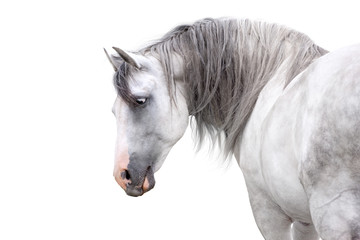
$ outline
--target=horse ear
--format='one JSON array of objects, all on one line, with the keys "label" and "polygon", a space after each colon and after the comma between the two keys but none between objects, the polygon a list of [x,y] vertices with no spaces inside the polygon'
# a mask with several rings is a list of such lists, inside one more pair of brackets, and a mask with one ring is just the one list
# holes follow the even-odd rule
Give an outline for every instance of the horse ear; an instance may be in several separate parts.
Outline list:
[{"label": "horse ear", "polygon": [[124,61],[136,68],[139,69],[141,68],[141,66],[136,60],[134,54],[130,53],[120,49],[121,48],[114,47],[113,48],[120,56]]},{"label": "horse ear", "polygon": [[113,68],[115,72],[117,71],[120,65],[117,60],[113,58],[113,57],[109,55],[105,48],[104,47],[104,51],[107,57]]}]

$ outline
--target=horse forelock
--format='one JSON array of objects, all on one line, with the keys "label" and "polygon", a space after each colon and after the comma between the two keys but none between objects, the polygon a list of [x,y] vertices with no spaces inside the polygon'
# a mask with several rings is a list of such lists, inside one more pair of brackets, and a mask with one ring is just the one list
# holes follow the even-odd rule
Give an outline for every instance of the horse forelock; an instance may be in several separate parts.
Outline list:
[{"label": "horse forelock", "polygon": [[113,79],[113,83],[119,97],[121,97],[126,103],[131,104],[136,104],[136,100],[134,96],[132,94],[129,84],[129,80],[132,76],[133,72],[137,70],[134,67],[129,64],[125,62],[123,62],[119,67],[115,74],[114,75]]},{"label": "horse forelock", "polygon": [[173,57],[174,53],[180,56],[184,64],[184,75],[182,80],[187,83],[189,96],[188,102],[190,114],[195,118],[200,146],[206,132],[210,134],[214,140],[219,139],[225,136],[225,155],[232,153],[240,138],[247,121],[254,107],[259,94],[262,89],[287,57],[286,46],[289,43],[297,46],[294,54],[294,58],[290,64],[286,79],[286,85],[298,74],[303,70],[315,59],[327,52],[314,44],[306,35],[279,25],[247,20],[223,19],[205,19],[190,25],[182,25],[177,27],[164,36],[161,40],[141,50],[142,54],[152,54],[158,58],[162,65],[170,87],[175,86]]}]

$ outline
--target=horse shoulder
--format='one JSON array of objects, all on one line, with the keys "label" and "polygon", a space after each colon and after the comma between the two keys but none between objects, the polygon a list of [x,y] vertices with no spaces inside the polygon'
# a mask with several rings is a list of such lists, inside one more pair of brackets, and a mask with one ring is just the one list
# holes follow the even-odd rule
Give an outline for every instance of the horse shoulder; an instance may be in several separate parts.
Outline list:
[{"label": "horse shoulder", "polygon": [[306,79],[308,87],[307,101],[303,104],[307,107],[303,120],[303,134],[301,148],[300,178],[309,200],[310,210],[314,224],[323,238],[343,239],[348,238],[354,239],[360,236],[358,224],[360,217],[359,211],[360,205],[359,198],[360,190],[359,185],[360,179],[360,50],[360,45],[349,47],[330,53],[315,63]]},{"label": "horse shoulder", "polygon": [[[296,106],[291,106],[291,101],[296,101],[301,102],[301,84],[296,84],[292,83],[288,87],[299,96],[295,98],[289,94],[285,94],[288,90],[284,91],[285,78],[280,75],[273,78],[264,88],[261,93],[246,127],[242,139],[240,153],[240,166],[243,172],[248,188],[249,196],[254,188],[253,192],[262,191],[268,195],[271,200],[280,206],[287,214],[306,222],[309,217],[308,210],[303,202],[306,197],[297,176],[297,163],[293,156],[294,145],[291,141],[292,127],[296,122],[294,117],[300,109]],[[292,82],[299,82],[296,78]],[[299,211],[297,206],[302,206]],[[283,204],[288,202],[292,204]],[[291,210],[296,207],[295,211]],[[296,105],[301,106],[301,104]]]},{"label": "horse shoulder", "polygon": [[[267,84],[261,93],[245,129],[237,158],[247,183],[249,194],[252,188],[264,191],[292,218],[305,222],[311,222],[309,207],[303,179],[304,167],[309,163],[308,159],[311,139],[322,131],[329,133],[333,126],[318,123],[326,121],[333,124],[337,124],[339,128],[344,128],[340,125],[347,125],[351,120],[353,126],[360,122],[353,117],[349,117],[342,119],[341,115],[336,115],[330,108],[337,106],[338,112],[345,114],[359,116],[358,112],[360,100],[360,94],[358,81],[356,77],[360,75],[355,69],[359,69],[360,46],[355,46],[338,52],[331,53],[317,60],[298,76],[283,90],[281,78],[274,79]],[[344,140],[344,144],[357,140],[355,135],[347,134]],[[324,164],[321,160],[316,159],[317,162],[311,169]],[[324,134],[323,137],[317,137],[319,143],[328,137]],[[333,135],[330,139],[336,141],[337,136]],[[348,127],[349,132],[353,127]],[[337,103],[333,104],[336,98]],[[339,123],[340,119],[344,123]]]},{"label": "horse shoulder", "polygon": [[360,45],[355,45],[330,53],[318,62],[314,68],[312,76],[308,76],[309,90],[307,105],[307,117],[304,121],[304,125],[308,126],[303,139],[303,159],[302,173],[304,184],[310,187],[322,180],[324,185],[329,183],[323,180],[341,171],[350,172],[360,170],[360,161],[358,161],[360,156],[360,83]]}]

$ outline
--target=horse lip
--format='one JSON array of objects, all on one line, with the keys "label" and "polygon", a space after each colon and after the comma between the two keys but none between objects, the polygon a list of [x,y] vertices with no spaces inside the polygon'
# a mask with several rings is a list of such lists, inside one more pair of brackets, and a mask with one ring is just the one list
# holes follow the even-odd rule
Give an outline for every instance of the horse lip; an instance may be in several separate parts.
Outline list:
[{"label": "horse lip", "polygon": [[155,184],[154,171],[153,173],[152,167],[148,167],[143,182],[139,185],[135,186],[131,186],[131,184],[126,184],[126,189],[125,191],[127,195],[134,197],[142,196],[145,193],[149,191],[153,188],[154,188]]},{"label": "horse lip", "polygon": [[144,192],[144,193],[151,190],[153,187],[154,189],[155,183],[154,172],[151,166],[149,167],[148,167],[145,177],[144,182],[142,186],[142,188]]}]

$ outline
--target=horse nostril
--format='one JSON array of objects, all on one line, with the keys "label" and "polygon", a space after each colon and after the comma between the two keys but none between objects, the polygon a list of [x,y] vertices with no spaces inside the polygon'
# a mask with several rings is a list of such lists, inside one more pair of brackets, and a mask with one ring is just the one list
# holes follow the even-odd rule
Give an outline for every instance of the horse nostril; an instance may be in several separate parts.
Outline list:
[{"label": "horse nostril", "polygon": [[126,178],[126,180],[130,180],[131,178],[131,177],[128,170],[127,171],[126,169],[122,171],[121,174],[121,178],[125,180]]},{"label": "horse nostril", "polygon": [[131,178],[129,173],[128,170],[125,170],[125,177],[127,180],[131,180],[129,179]]}]

